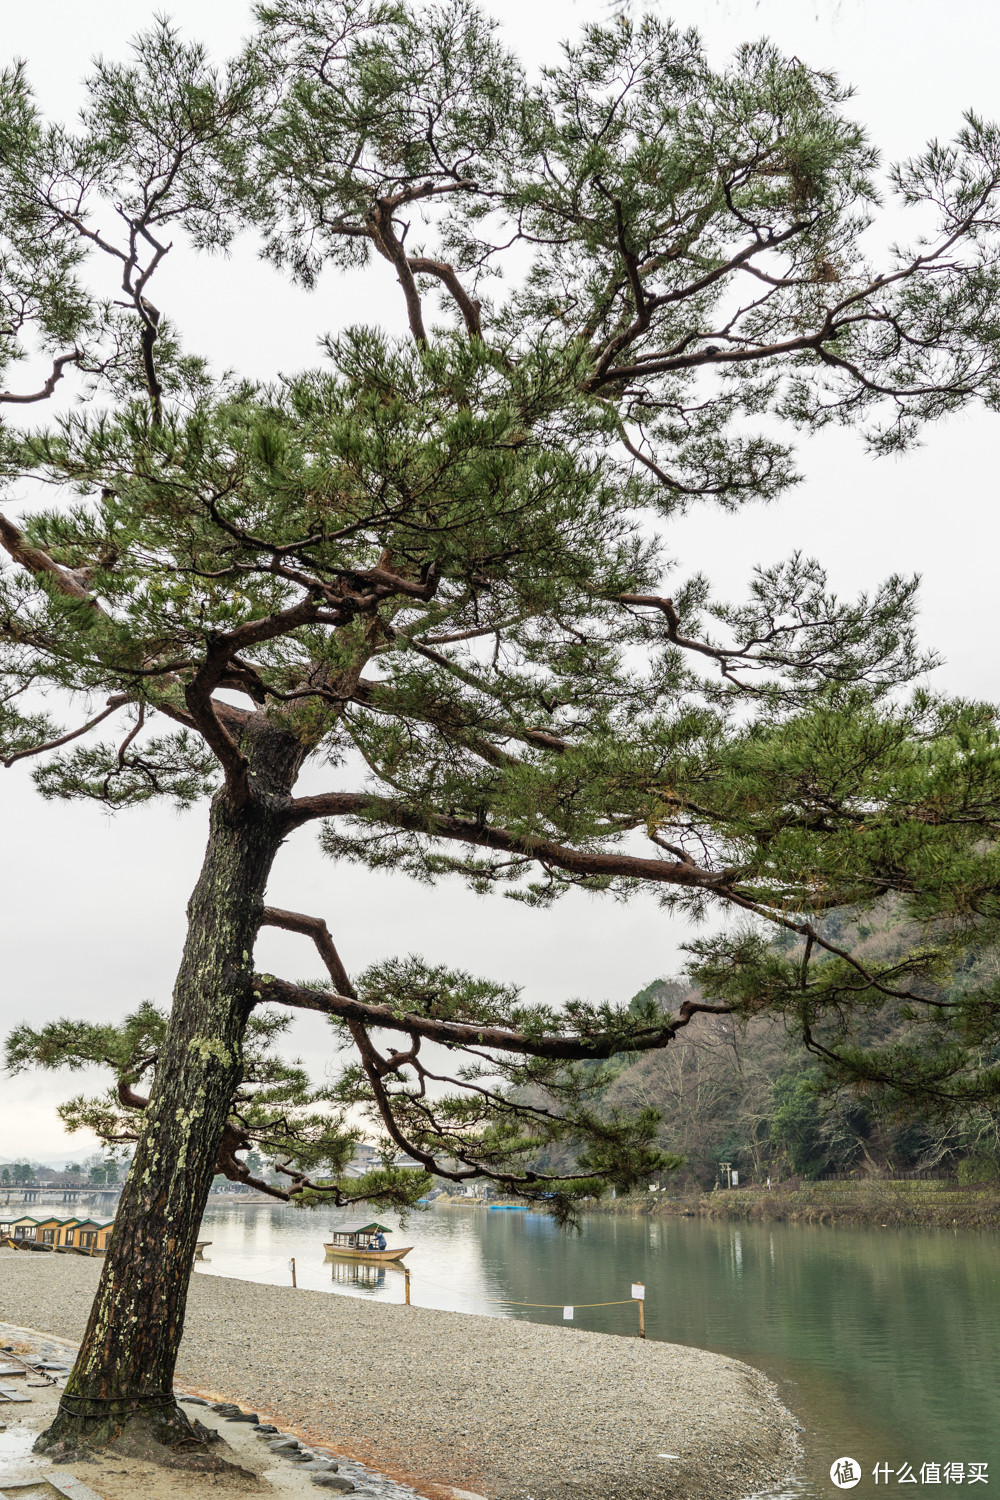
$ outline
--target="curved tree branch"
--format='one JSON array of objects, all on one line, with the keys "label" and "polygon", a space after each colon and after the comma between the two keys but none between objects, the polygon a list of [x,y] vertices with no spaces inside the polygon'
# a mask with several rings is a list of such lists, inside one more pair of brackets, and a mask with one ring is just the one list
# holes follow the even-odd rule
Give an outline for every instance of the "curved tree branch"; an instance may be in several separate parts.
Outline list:
[{"label": "curved tree branch", "polygon": [[0,543],[14,561],[36,576],[50,579],[61,593],[70,598],[90,603],[96,610],[101,608],[72,571],[59,565],[44,551],[33,546],[25,540],[23,532],[6,517],[0,514]]},{"label": "curved tree branch", "polygon": [[337,951],[325,920],[272,907],[265,907],[261,924],[301,934],[312,938],[326,966],[338,993],[352,999],[357,999],[356,994]]},{"label": "curved tree branch", "polygon": [[609,876],[726,892],[736,873],[729,869],[710,871],[685,860],[667,861],[595,850],[578,850],[550,839],[519,834],[452,815],[425,812],[401,802],[364,792],[360,793],[333,793],[290,799],[285,815],[286,825],[290,830],[316,818],[376,814],[381,821],[432,837],[450,839],[525,857],[554,866],[584,878]]},{"label": "curved tree branch", "polygon": [[100,713],[78,728],[48,742],[19,751],[4,759],[3,764],[5,768],[9,768],[19,760],[31,757],[62,746],[82,736],[112,714],[120,707],[130,700],[122,693],[108,700],[108,706]]},{"label": "curved tree branch", "polygon": [[561,1061],[601,1060],[625,1051],[653,1051],[668,1045],[696,1013],[730,1014],[733,1007],[684,1001],[676,1017],[664,1026],[642,1028],[628,1035],[586,1037],[552,1034],[531,1035],[503,1027],[436,1019],[409,1012],[401,1012],[388,1005],[365,1003],[353,997],[310,989],[269,975],[257,975],[254,980],[254,1001],[318,1011],[363,1026],[405,1033],[449,1046],[486,1048]]},{"label": "curved tree branch", "polygon": [[83,357],[81,351],[75,350],[71,353],[54,358],[50,375],[38,391],[28,394],[21,394],[0,390],[0,404],[31,404],[45,400],[52,395],[68,364],[76,363]]}]

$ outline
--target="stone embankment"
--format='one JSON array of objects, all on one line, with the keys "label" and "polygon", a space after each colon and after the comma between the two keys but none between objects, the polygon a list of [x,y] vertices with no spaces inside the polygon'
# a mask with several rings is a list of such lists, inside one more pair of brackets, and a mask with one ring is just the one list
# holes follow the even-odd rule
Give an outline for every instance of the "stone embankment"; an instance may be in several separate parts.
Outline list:
[{"label": "stone embankment", "polygon": [[[193,1278],[178,1372],[179,1384],[206,1398],[233,1402],[297,1438],[331,1451],[345,1477],[352,1461],[430,1497],[458,1490],[501,1500],[727,1500],[737,1500],[783,1480],[798,1460],[795,1424],[766,1377],[742,1363],[697,1349],[558,1327],[372,1302],[325,1293],[205,1276]],[[75,1339],[81,1337],[101,1266],[91,1260],[0,1251],[0,1321]],[[368,1479],[357,1488],[377,1495]]]}]

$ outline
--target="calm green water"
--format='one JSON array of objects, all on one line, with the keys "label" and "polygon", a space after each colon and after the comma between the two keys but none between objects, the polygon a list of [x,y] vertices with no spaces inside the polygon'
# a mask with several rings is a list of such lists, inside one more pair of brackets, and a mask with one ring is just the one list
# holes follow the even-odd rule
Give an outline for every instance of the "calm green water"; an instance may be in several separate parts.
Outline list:
[{"label": "calm green water", "polygon": [[[644,1282],[647,1336],[735,1355],[771,1374],[803,1426],[808,1458],[803,1473],[783,1495],[839,1496],[827,1474],[832,1460],[847,1455],[859,1461],[865,1473],[854,1495],[942,1496],[955,1490],[944,1482],[945,1464],[965,1465],[965,1494],[971,1463],[988,1464],[989,1485],[971,1488],[971,1500],[1000,1488],[1000,1242],[992,1235],[922,1230],[869,1230],[803,1225],[750,1226],[696,1219],[588,1217],[580,1236],[562,1232],[543,1216],[445,1207],[413,1215],[390,1243],[410,1244],[411,1300],[418,1305],[536,1320],[634,1337],[638,1325],[635,1305],[587,1308],[582,1305],[629,1297],[633,1280]],[[322,1242],[331,1223],[358,1215],[317,1213],[263,1206],[209,1209],[202,1234],[213,1241],[197,1271],[290,1285],[289,1258],[295,1257],[298,1286],[398,1302],[405,1300],[402,1272],[324,1260]],[[921,1464],[940,1464],[941,1483],[921,1483]],[[893,1472],[876,1483],[871,1470],[887,1462]],[[896,1476],[904,1463],[912,1464],[915,1484]],[[576,1309],[572,1324],[563,1320],[564,1303]],[[555,1303],[551,1310],[517,1303]]]}]

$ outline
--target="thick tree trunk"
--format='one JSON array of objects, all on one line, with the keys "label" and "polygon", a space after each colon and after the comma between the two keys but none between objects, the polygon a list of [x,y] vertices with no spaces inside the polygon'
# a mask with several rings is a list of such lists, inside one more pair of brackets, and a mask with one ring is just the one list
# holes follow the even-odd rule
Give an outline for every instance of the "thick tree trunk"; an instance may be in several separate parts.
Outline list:
[{"label": "thick tree trunk", "polygon": [[[210,1434],[178,1407],[171,1392],[197,1236],[233,1094],[241,1076],[243,1035],[252,1003],[252,958],[268,875],[283,834],[278,809],[285,788],[273,783],[235,813],[220,793],[213,803],[209,841],[199,881],[190,899],[188,934],[176,983],[168,1036],[157,1063],[155,1079],[82,1346],[55,1419],[35,1446],[55,1458],[69,1457],[83,1449],[109,1446],[164,1463],[205,1469],[227,1466],[208,1446]],[[274,780],[291,782],[291,766]]]}]

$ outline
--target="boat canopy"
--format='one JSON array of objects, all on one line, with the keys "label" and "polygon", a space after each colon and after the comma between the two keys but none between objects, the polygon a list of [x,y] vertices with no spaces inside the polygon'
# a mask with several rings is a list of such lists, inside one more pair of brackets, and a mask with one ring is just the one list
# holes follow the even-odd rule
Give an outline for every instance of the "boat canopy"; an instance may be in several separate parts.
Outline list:
[{"label": "boat canopy", "polygon": [[375,1221],[368,1222],[356,1222],[334,1225],[331,1231],[333,1235],[345,1235],[374,1234],[380,1232],[391,1232],[391,1227]]},{"label": "boat canopy", "polygon": [[20,1239],[29,1229],[33,1232],[39,1221],[28,1216],[13,1218],[6,1217],[0,1220],[0,1238],[5,1238],[14,1235]]}]

